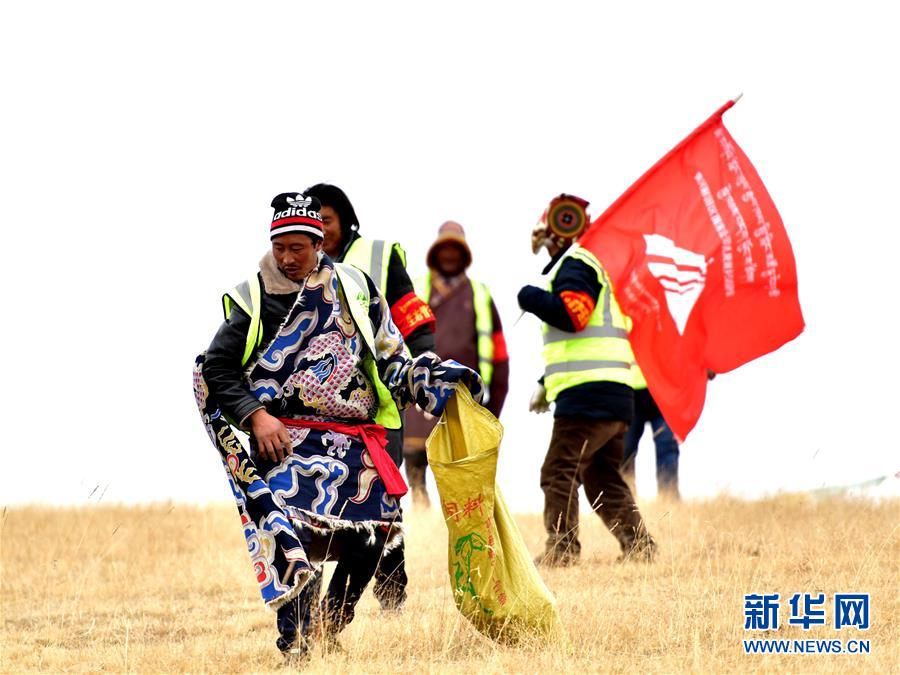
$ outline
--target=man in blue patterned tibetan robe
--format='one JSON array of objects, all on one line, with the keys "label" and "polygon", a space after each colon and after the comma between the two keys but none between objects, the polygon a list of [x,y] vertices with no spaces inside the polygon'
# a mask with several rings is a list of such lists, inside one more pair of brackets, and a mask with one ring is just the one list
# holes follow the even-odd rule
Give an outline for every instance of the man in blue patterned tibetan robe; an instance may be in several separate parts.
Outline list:
[{"label": "man in blue patterned tibetan robe", "polygon": [[[328,643],[353,619],[355,605],[375,571],[380,556],[400,541],[398,500],[406,491],[405,482],[385,449],[385,427],[400,423],[400,411],[414,404],[438,417],[458,385],[467,386],[478,401],[482,395],[482,381],[472,370],[428,352],[411,359],[385,301],[370,278],[356,268],[332,262],[322,251],[322,226],[317,199],[298,193],[283,193],[273,199],[274,214],[270,230],[272,250],[262,258],[259,273],[224,296],[226,318],[206,352],[197,358],[193,384],[201,416],[226,469],[264,602],[278,612],[278,648],[287,655],[305,654],[312,640],[312,625],[320,627]],[[334,576],[315,615],[321,562],[340,558],[342,573]],[[235,433],[235,427],[249,433],[249,451]]]}]

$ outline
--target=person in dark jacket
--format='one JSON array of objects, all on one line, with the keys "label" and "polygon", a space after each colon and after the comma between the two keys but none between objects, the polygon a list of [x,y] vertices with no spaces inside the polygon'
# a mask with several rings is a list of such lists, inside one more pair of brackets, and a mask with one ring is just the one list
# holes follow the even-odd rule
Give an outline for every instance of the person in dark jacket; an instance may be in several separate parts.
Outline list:
[{"label": "person in dark jacket", "polygon": [[[319,200],[322,206],[324,239],[323,250],[334,261],[352,264],[366,272],[384,295],[391,310],[392,318],[403,336],[405,342],[413,356],[435,349],[435,318],[427,303],[416,295],[413,283],[406,269],[406,255],[399,243],[367,239],[360,236],[360,224],[353,205],[342,189],[331,184],[319,183],[308,188],[304,193]],[[398,463],[402,455],[402,451],[397,449]]]},{"label": "person in dark jacket", "polygon": [[547,565],[567,566],[578,562],[581,546],[578,537],[578,487],[583,485],[589,502],[619,543],[623,559],[650,560],[656,547],[645,526],[630,489],[619,470],[623,459],[625,433],[633,416],[633,399],[631,365],[634,360],[628,339],[626,321],[612,293],[605,270],[595,256],[573,243],[587,223],[586,201],[563,194],[552,201],[531,238],[535,254],[544,246],[551,253],[551,262],[544,271],[550,273],[550,284],[544,289],[529,285],[522,288],[517,296],[521,308],[544,321],[544,348],[545,374],[531,403],[531,411],[544,412],[555,402],[553,434],[541,472],[541,486],[545,496],[544,523],[547,534],[545,553],[536,562]]},{"label": "person in dark jacket", "polygon": [[635,471],[636,457],[645,426],[649,423],[656,452],[656,473],[659,496],[674,501],[680,500],[678,481],[678,471],[680,450],[678,441],[662,414],[651,394],[640,368],[635,363],[633,367],[635,398],[635,415],[625,438],[625,447],[622,471],[624,477],[631,487],[635,489]]},{"label": "person in dark jacket", "polygon": [[[198,357],[194,375],[195,394],[206,428],[226,467],[263,597],[278,613],[278,647],[289,657],[304,658],[317,625],[327,645],[333,644],[339,631],[352,620],[356,605],[383,552],[399,543],[399,497],[407,491],[401,475],[386,451],[386,436],[381,421],[414,404],[438,416],[459,384],[465,384],[479,401],[484,391],[478,374],[454,362],[442,362],[433,352],[410,358],[386,302],[369,277],[353,267],[337,264],[321,251],[322,227],[317,200],[301,193],[282,193],[271,202],[275,211],[270,229],[271,251],[261,260],[259,273],[225,295],[226,318],[205,354]],[[346,574],[332,578],[315,622],[312,609],[319,592],[322,561],[336,557]],[[250,432],[250,450],[248,454],[225,420]]]},{"label": "person in dark jacket", "polygon": [[[334,261],[352,264],[368,274],[385,297],[390,308],[392,317],[413,357],[435,350],[435,317],[429,306],[416,295],[413,284],[406,269],[405,253],[399,244],[361,238],[359,220],[352,204],[343,190],[335,185],[320,183],[307,188],[304,194],[318,199],[321,204],[324,236],[323,250]],[[384,610],[399,610],[405,602],[408,577],[405,568],[405,546],[402,541],[399,546],[386,553],[377,568],[373,592]],[[403,460],[403,428],[388,429],[388,451],[399,468]],[[348,571],[339,564],[335,574],[341,579]]]}]

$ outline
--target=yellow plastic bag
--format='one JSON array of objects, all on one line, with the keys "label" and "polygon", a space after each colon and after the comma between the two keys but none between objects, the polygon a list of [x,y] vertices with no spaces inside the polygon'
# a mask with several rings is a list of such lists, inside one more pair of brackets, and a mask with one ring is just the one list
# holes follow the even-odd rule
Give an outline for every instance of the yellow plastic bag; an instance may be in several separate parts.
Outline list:
[{"label": "yellow plastic bag", "polygon": [[458,609],[482,633],[493,639],[512,643],[530,636],[545,638],[558,636],[559,620],[555,600],[537,572],[514,520],[510,514],[495,483],[498,449],[504,428],[493,415],[475,402],[467,389],[460,385],[426,443],[428,460],[434,474],[449,534],[449,575]]}]

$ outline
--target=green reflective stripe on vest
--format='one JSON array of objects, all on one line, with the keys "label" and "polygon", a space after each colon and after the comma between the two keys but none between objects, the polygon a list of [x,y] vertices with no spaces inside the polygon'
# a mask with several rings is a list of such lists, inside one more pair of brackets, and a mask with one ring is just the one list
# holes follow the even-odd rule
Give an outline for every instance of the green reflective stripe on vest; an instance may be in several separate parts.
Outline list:
[{"label": "green reflective stripe on vest", "polygon": [[470,279],[473,292],[473,299],[477,338],[477,348],[479,363],[479,372],[486,386],[489,390],[493,374],[494,347],[493,336],[493,322],[491,296],[486,285]]},{"label": "green reflective stripe on vest", "polygon": [[232,309],[235,304],[239,306],[249,316],[252,314],[253,300],[250,288],[250,281],[243,281],[222,297],[226,319],[229,317]]},{"label": "green reflective stripe on vest", "polygon": [[258,276],[254,275],[252,278],[239,284],[222,297],[225,320],[229,319],[234,306],[236,305],[250,317],[250,324],[247,335],[241,363],[243,367],[249,362],[262,340],[261,309],[261,288]]},{"label": "green reflective stripe on vest", "polygon": [[[353,241],[342,262],[356,267],[366,272],[376,285],[380,292],[384,294],[386,290],[390,256],[395,244],[389,244],[383,240],[370,240],[362,238],[358,238]],[[405,256],[401,255],[401,259]]]},{"label": "green reflective stripe on vest", "polygon": [[632,377],[633,379],[632,388],[636,390],[643,389],[647,389],[648,387],[645,377],[636,362],[632,362]]},{"label": "green reflective stripe on vest", "polygon": [[352,318],[364,342],[369,349],[362,363],[362,368],[376,389],[379,407],[374,421],[386,428],[395,429],[401,428],[401,419],[399,411],[388,388],[380,379],[375,358],[376,349],[374,332],[368,314],[370,299],[365,278],[357,269],[347,264],[335,263],[335,269]]},{"label": "green reflective stripe on vest", "polygon": [[[544,381],[548,401],[554,401],[561,391],[589,382],[608,381],[632,385],[633,379],[631,368],[634,358],[628,338],[627,319],[620,309],[612,292],[608,276],[599,261],[589,252],[575,245],[564,257],[573,257],[584,262],[594,270],[602,287],[593,312],[584,330],[573,333],[563,331],[544,324],[543,331],[543,354],[545,365]],[[552,284],[561,265],[558,265],[546,288],[552,291]]]},{"label": "green reflective stripe on vest", "polygon": [[[494,345],[493,336],[494,330],[491,295],[487,286],[470,278],[473,295],[473,302],[477,342],[476,341],[479,374],[489,390],[493,375]],[[431,282],[431,271],[429,270],[425,276],[414,279],[414,285],[417,295],[427,303],[430,302]]]}]

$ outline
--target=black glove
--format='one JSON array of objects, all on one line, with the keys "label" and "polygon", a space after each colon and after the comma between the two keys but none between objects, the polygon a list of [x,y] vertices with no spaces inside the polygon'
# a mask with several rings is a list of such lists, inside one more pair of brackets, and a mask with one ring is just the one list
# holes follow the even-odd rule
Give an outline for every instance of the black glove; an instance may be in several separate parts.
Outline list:
[{"label": "black glove", "polygon": [[531,285],[525,285],[519,292],[517,296],[518,304],[522,310],[532,312],[538,304],[538,298],[539,298],[548,292],[535,286]]}]

